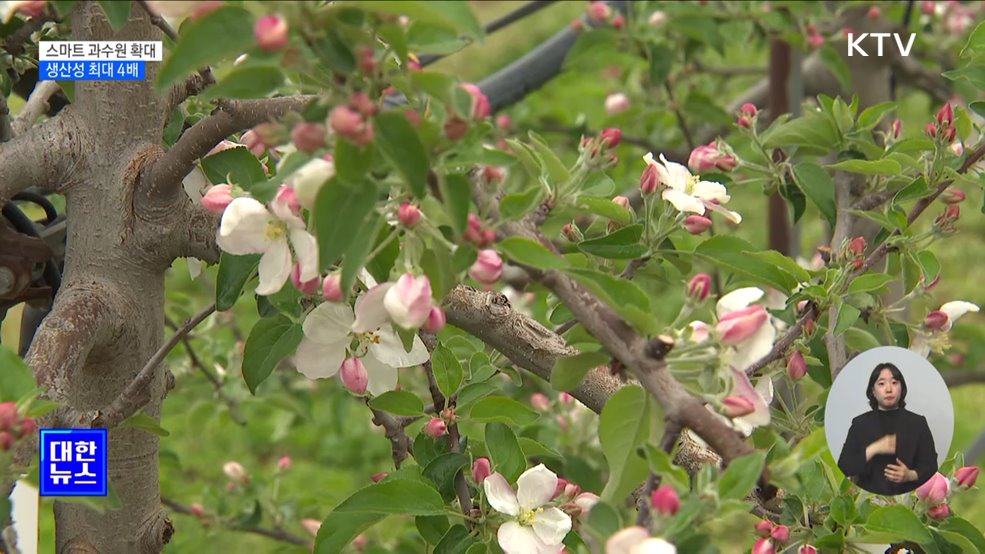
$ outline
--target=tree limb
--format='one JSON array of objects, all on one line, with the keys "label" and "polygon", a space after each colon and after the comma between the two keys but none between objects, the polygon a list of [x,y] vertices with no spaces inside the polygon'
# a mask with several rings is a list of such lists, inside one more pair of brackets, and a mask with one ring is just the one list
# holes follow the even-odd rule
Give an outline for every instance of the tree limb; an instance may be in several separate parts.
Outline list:
[{"label": "tree limb", "polygon": [[400,418],[394,416],[389,413],[370,407],[367,400],[367,405],[373,413],[372,423],[384,428],[386,438],[391,442],[391,452],[395,468],[399,469],[402,463],[407,457],[410,451],[412,442],[406,434],[404,430],[409,423],[417,419],[408,417]]},{"label": "tree limb", "polygon": [[948,371],[942,372],[942,376],[947,386],[952,387],[970,384],[978,384],[985,383],[985,371],[966,371],[958,370],[956,371]]},{"label": "tree limb", "polygon": [[49,112],[49,102],[50,97],[61,90],[57,82],[46,80],[38,83],[32,92],[24,106],[22,107],[12,125],[13,131],[15,135],[22,134],[28,129],[33,126],[38,117]]},{"label": "tree limb", "polygon": [[135,413],[146,401],[146,395],[145,390],[153,379],[159,365],[170,351],[175,347],[188,332],[212,314],[216,308],[214,302],[184,323],[172,336],[151,358],[139,372],[110,405],[100,411],[92,422],[90,427],[112,427],[122,422]]},{"label": "tree limb", "polygon": [[174,199],[181,190],[181,181],[192,169],[194,161],[205,155],[222,140],[234,133],[268,120],[279,117],[288,112],[299,110],[315,96],[294,96],[248,100],[221,101],[211,115],[203,119],[186,131],[170,150],[146,169],[139,186],[144,196],[168,203]]},{"label": "tree limb", "polygon": [[10,114],[9,108],[7,104],[5,95],[0,94],[0,143],[9,141],[14,135],[11,125]]},{"label": "tree limb", "polygon": [[[255,526],[235,526],[227,528],[232,530],[245,532],[263,536],[284,542],[301,546],[308,548],[312,547],[312,541],[281,529],[271,529]],[[175,512],[187,515],[192,515],[198,517],[189,507],[166,497],[161,497],[161,503],[169,509]]]},{"label": "tree limb", "polygon": [[66,122],[66,114],[62,114],[40,124],[6,142],[0,144],[0,207],[9,201],[15,194],[33,186],[46,190],[51,190],[57,185],[68,186],[74,164],[78,162],[76,153],[81,151],[80,146],[85,140],[83,133],[76,131],[73,136],[67,135],[65,125],[73,126],[76,122]]}]

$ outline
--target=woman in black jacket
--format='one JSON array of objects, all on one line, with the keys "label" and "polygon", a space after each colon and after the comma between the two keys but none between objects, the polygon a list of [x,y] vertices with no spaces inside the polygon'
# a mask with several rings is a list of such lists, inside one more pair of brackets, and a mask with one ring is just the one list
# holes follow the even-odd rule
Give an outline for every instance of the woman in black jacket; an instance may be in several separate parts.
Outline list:
[{"label": "woman in black jacket", "polygon": [[907,388],[902,372],[892,363],[880,363],[871,374],[866,392],[872,410],[853,419],[838,461],[839,468],[861,488],[876,494],[895,495],[911,491],[927,481],[938,470],[936,450],[933,437],[925,417],[905,410]]}]

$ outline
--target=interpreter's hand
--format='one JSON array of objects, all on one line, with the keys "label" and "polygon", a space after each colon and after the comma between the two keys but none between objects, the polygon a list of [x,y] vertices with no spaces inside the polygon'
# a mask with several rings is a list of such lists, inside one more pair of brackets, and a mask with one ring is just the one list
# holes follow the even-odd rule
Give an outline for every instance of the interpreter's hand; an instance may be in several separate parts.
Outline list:
[{"label": "interpreter's hand", "polygon": [[901,483],[916,480],[917,478],[916,471],[909,468],[902,461],[897,458],[895,464],[889,464],[886,468],[884,473],[887,480],[897,483]]},{"label": "interpreter's hand", "polygon": [[874,453],[879,454],[896,454],[896,434],[886,435],[874,442],[870,446],[874,447]]}]

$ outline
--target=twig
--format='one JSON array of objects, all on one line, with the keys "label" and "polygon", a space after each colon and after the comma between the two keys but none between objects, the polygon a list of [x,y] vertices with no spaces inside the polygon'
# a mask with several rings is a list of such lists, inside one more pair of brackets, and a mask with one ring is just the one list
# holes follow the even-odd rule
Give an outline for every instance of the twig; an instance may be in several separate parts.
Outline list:
[{"label": "twig", "polygon": [[676,102],[672,86],[669,79],[664,81],[664,86],[671,104],[672,110],[676,117],[678,125],[681,131],[689,150],[693,150],[696,145],[692,134],[687,125],[682,111]]},{"label": "twig", "polygon": [[12,126],[11,128],[10,114],[5,95],[0,94],[0,144],[9,140],[14,137]]},{"label": "twig", "polygon": [[[170,39],[176,43],[178,39],[178,35],[164,18],[158,14],[147,4],[146,0],[136,0],[150,18],[150,22],[157,27]],[[205,84],[198,90],[200,91],[209,85],[214,84],[215,80],[209,65],[199,69],[198,72]]]},{"label": "twig", "polygon": [[156,373],[158,366],[166,356],[188,332],[212,314],[216,308],[214,302],[187,321],[172,336],[151,358],[135,377],[109,406],[100,411],[92,423],[90,427],[113,427],[126,419],[136,412],[146,397],[145,390],[153,379]]},{"label": "twig", "polygon": [[[191,364],[203,374],[212,385],[217,396],[226,404],[229,409],[230,416],[233,421],[241,425],[245,425],[246,421],[239,412],[237,400],[228,395],[223,386],[222,381],[210,370],[206,366],[198,357],[191,343],[189,335],[185,335],[180,339],[189,357]],[[166,325],[177,332],[178,325],[165,316]]]},{"label": "twig", "polygon": [[804,315],[800,317],[797,321],[779,340],[775,342],[773,348],[762,358],[744,370],[748,376],[755,376],[759,371],[771,363],[783,357],[786,351],[800,335],[807,322],[815,320],[818,316],[817,306],[811,303],[810,307]]},{"label": "twig", "polygon": [[[584,126],[581,127],[549,124],[539,125],[535,130],[541,132],[574,135],[594,135],[600,132]],[[634,145],[651,152],[656,152],[661,151],[658,146],[647,139],[643,137],[622,134],[621,143]],[[675,154],[667,153],[668,157],[680,158],[681,154]],[[687,154],[682,156],[686,158]]]},{"label": "twig", "polygon": [[405,427],[418,418],[414,417],[396,417],[390,414],[376,409],[369,406],[367,398],[367,405],[371,410],[373,414],[372,422],[376,425],[384,428],[386,438],[391,442],[391,453],[395,468],[399,469],[402,463],[407,457],[411,449],[411,441],[404,431]]},{"label": "twig", "polygon": [[[660,476],[651,471],[648,476],[638,503],[638,513],[636,521],[637,525],[649,528],[650,510],[650,498],[654,489],[660,484],[661,480]],[[660,448],[669,454],[673,449],[680,437],[682,428],[680,424],[666,417],[664,433],[661,439]]]},{"label": "twig", "polygon": [[32,17],[6,39],[3,44],[3,47],[11,56],[16,57],[23,54],[25,50],[25,44],[32,34],[38,31],[49,21],[60,21],[53,9],[47,8],[45,14],[36,17]]},{"label": "twig", "polygon": [[[263,536],[284,542],[309,548],[313,546],[312,541],[281,529],[271,529],[254,526],[227,526],[229,530],[241,531]],[[172,511],[187,515],[195,515],[190,508],[173,500],[166,497],[161,497],[161,503]]]},{"label": "twig", "polygon": [[13,134],[18,135],[23,133],[33,125],[39,116],[48,112],[49,108],[48,102],[51,96],[57,93],[60,89],[59,84],[55,81],[49,81],[39,81],[36,85],[25,104],[21,109],[12,124]]}]

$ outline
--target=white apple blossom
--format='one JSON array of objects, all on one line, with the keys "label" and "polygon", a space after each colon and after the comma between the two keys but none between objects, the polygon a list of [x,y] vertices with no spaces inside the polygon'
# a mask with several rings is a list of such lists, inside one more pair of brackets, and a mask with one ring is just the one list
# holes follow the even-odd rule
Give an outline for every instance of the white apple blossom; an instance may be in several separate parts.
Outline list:
[{"label": "white apple blossom", "polygon": [[572,526],[571,517],[556,507],[545,506],[552,498],[558,482],[558,476],[541,464],[524,472],[518,479],[516,492],[499,472],[491,474],[482,482],[486,496],[493,509],[512,518],[500,526],[497,535],[498,543],[506,554],[558,554],[565,548],[562,542]]},{"label": "white apple blossom", "polygon": [[692,174],[688,168],[680,164],[668,161],[661,153],[659,164],[654,159],[652,153],[647,153],[643,158],[646,163],[654,167],[659,177],[659,182],[665,187],[662,193],[662,198],[671,203],[679,212],[690,212],[704,215],[707,209],[718,212],[734,223],[740,223],[742,219],[738,213],[724,208],[723,204],[727,203],[730,199],[725,187],[720,183],[702,180],[697,176]]},{"label": "white apple blossom", "polygon": [[663,539],[651,537],[646,529],[640,526],[633,526],[621,530],[612,535],[606,542],[605,549],[605,554],[676,554],[676,547],[672,544]]},{"label": "white apple blossom", "polygon": [[947,337],[947,333],[958,319],[968,312],[978,312],[980,308],[975,304],[964,301],[951,301],[942,305],[939,310],[948,316],[947,320],[940,332],[930,332],[922,330],[916,331],[908,349],[926,358],[933,351],[941,353],[947,349],[950,345]]},{"label": "white apple blossom", "polygon": [[300,278],[303,283],[318,276],[318,249],[316,240],[306,229],[304,221],[292,212],[286,199],[280,196],[269,204],[271,211],[252,197],[236,197],[226,208],[222,216],[217,242],[222,250],[235,255],[262,254],[259,264],[259,284],[255,292],[259,295],[270,295],[279,291],[290,276],[293,265],[291,252],[292,248],[300,266]]},{"label": "white apple blossom", "polygon": [[[740,370],[747,368],[770,352],[777,334],[772,322],[768,321],[762,325],[750,336],[738,344],[731,347],[726,356],[726,362],[733,367]],[[730,313],[741,311],[762,298],[765,294],[761,289],[754,287],[747,287],[738,289],[721,297],[716,305],[716,315],[721,318]]]},{"label": "white apple blossom", "polygon": [[[348,304],[332,302],[322,303],[308,314],[303,323],[303,337],[294,357],[295,367],[309,379],[330,378],[337,374],[343,361],[349,353],[360,358],[368,374],[367,392],[378,395],[395,388],[398,380],[397,369],[421,364],[429,359],[428,351],[419,337],[415,336],[411,352],[405,351],[403,344],[388,322],[382,299],[393,283],[385,283],[371,289],[357,299],[354,311]],[[351,347],[355,338],[356,346]]]}]

